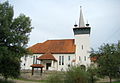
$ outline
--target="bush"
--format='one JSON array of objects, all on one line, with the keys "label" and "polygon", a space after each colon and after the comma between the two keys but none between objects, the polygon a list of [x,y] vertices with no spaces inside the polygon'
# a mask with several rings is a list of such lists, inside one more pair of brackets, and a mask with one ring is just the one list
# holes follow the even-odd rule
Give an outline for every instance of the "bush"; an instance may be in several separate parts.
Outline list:
[{"label": "bush", "polygon": [[70,67],[67,71],[65,75],[65,80],[64,78],[65,82],[66,83],[88,83],[89,78],[89,74],[79,66],[72,66],[74,67]]},{"label": "bush", "polygon": [[74,67],[70,67],[67,71],[63,73],[64,72],[55,72],[55,73],[50,75],[48,78],[47,83],[89,83],[89,73],[88,75],[87,71],[83,70],[80,66],[72,66]]},{"label": "bush", "polygon": [[15,83],[15,82],[7,80],[0,79],[0,83]]}]

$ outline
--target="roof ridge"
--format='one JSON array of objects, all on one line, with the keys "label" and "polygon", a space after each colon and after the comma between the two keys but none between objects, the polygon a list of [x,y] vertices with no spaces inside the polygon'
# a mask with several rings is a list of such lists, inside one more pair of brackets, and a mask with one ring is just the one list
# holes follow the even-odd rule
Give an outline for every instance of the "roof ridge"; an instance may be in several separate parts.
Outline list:
[{"label": "roof ridge", "polygon": [[43,53],[41,54],[50,53],[48,52],[53,53],[75,53],[75,46],[74,39],[63,39],[61,40],[46,40],[46,41],[42,43],[38,43],[28,48],[28,50],[32,52],[33,53]]}]

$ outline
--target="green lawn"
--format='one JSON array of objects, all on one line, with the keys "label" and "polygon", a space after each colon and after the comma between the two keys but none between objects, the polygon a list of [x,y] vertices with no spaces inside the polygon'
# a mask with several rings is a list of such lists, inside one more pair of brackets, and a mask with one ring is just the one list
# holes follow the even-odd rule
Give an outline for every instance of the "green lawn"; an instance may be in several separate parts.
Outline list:
[{"label": "green lawn", "polygon": [[[120,83],[120,81],[114,81],[116,82],[111,82],[114,83]],[[101,82],[104,83],[110,83],[108,82]]]},{"label": "green lawn", "polygon": [[120,83],[120,81],[116,81],[118,82],[111,82],[114,83]]},{"label": "green lawn", "polygon": [[112,82],[115,83],[120,83],[120,81],[116,82]]}]

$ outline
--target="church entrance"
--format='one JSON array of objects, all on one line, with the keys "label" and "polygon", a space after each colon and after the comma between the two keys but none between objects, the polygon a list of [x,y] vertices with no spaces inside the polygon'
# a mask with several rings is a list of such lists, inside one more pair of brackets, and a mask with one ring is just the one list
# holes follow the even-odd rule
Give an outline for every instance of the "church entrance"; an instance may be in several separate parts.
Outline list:
[{"label": "church entrance", "polygon": [[46,63],[46,70],[50,69],[48,68],[51,67],[51,63]]}]

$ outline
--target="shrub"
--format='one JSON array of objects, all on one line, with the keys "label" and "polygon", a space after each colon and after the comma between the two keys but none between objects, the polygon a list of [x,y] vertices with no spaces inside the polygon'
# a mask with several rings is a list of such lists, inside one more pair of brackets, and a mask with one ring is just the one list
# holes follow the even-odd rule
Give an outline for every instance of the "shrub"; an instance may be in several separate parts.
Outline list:
[{"label": "shrub", "polygon": [[74,67],[70,67],[67,71],[65,75],[65,80],[64,78],[65,82],[66,83],[88,83],[89,77],[88,73],[79,66],[72,66]]},{"label": "shrub", "polygon": [[8,80],[6,80],[0,79],[0,83],[15,83],[15,82]]},{"label": "shrub", "polygon": [[88,71],[87,71],[82,68],[80,67],[82,66],[73,66],[69,68],[68,68],[66,72],[55,72],[48,77],[47,82],[48,83],[95,83],[96,82],[96,78],[94,76],[96,75],[92,72],[96,71],[96,69],[90,69],[90,67]]}]

